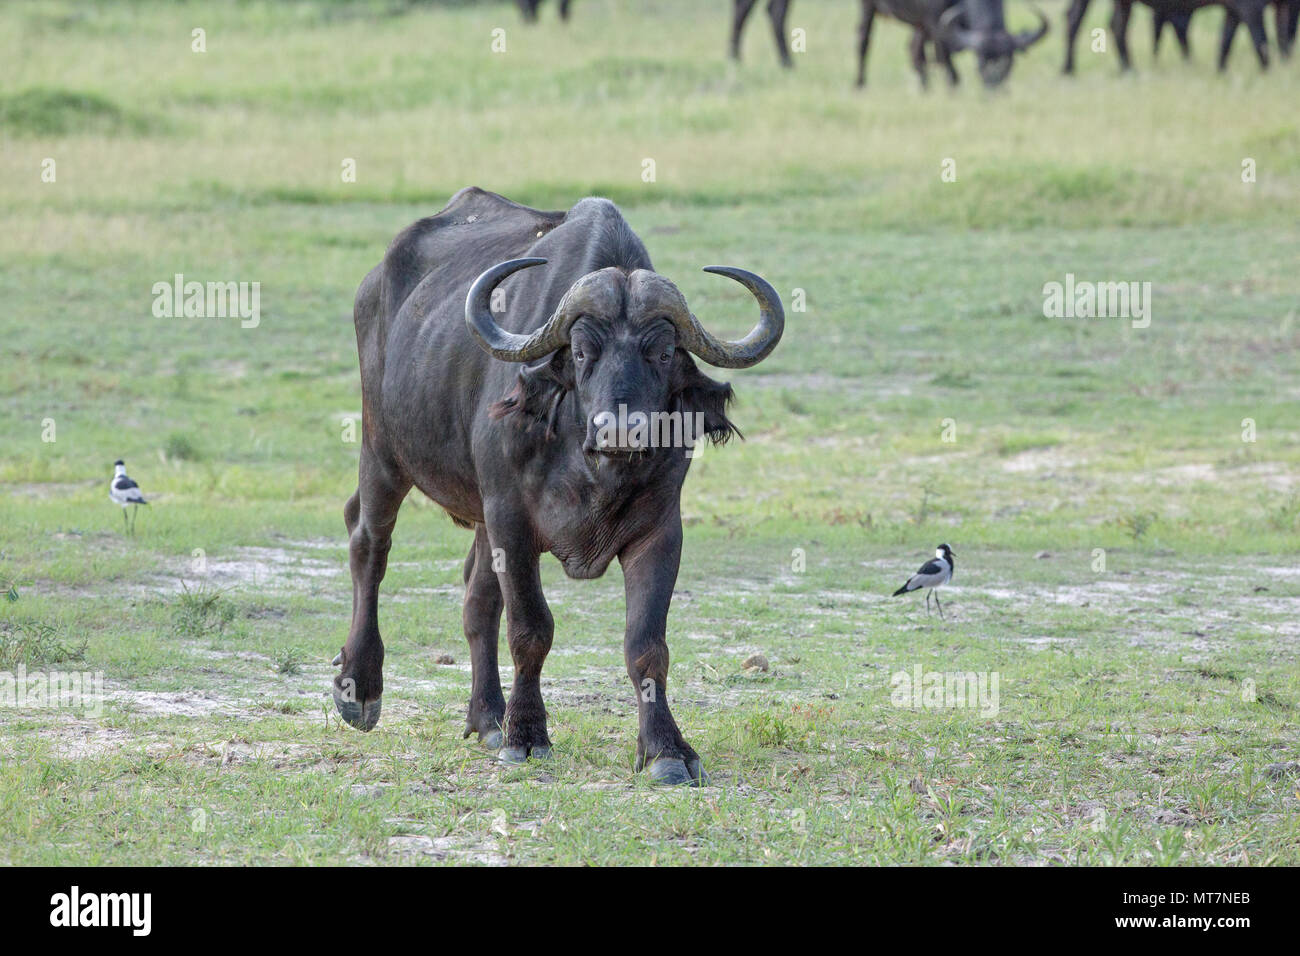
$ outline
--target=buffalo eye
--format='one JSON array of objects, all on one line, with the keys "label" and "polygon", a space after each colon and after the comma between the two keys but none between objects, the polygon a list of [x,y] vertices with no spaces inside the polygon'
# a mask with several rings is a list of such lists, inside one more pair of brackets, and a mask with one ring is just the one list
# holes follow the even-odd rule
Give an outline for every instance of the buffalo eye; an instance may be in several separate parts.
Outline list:
[{"label": "buffalo eye", "polygon": [[654,361],[651,357],[656,357],[659,364],[668,364],[674,356],[676,342],[671,336],[659,336],[647,343],[647,360]]}]

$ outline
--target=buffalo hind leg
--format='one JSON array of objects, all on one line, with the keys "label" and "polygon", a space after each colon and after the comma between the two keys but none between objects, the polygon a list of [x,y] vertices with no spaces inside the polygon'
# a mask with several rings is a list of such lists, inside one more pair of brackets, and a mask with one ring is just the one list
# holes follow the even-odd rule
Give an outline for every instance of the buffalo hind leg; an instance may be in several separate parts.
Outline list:
[{"label": "buffalo hind leg", "polygon": [[910,53],[913,66],[919,76],[922,90],[928,90],[928,71],[925,50],[925,33],[918,28],[913,31],[910,43]]},{"label": "buffalo hind leg", "polygon": [[771,24],[780,60],[783,67],[790,69],[793,65],[786,39],[785,27],[788,11],[789,0],[769,0],[767,10]]},{"label": "buffalo hind leg", "polygon": [[1232,43],[1237,29],[1241,21],[1240,17],[1229,7],[1225,7],[1225,17],[1221,31],[1219,57],[1217,69],[1222,72],[1226,69]]},{"label": "buffalo hind leg", "polygon": [[1173,30],[1180,49],[1182,59],[1187,61],[1190,57],[1190,48],[1188,34],[1190,15],[1184,14],[1168,14],[1157,11],[1153,12],[1153,56],[1158,54],[1161,36],[1166,25],[1170,26]]},{"label": "buffalo hind leg", "polygon": [[371,450],[362,448],[358,489],[345,505],[344,516],[349,532],[350,567],[353,585],[353,614],[348,638],[335,662],[341,667],[333,682],[333,697],[339,713],[347,723],[364,731],[370,731],[379,721],[383,688],[382,669],[384,650],[378,627],[377,606],[379,585],[385,573],[392,532],[398,512],[411,483],[395,470],[383,466]]},{"label": "buffalo hind leg", "polygon": [[1190,16],[1180,17],[1173,22],[1176,38],[1180,47],[1181,58],[1185,61],[1190,60],[1190,49],[1189,36]]},{"label": "buffalo hind leg", "polygon": [[1066,21],[1066,56],[1063,68],[1063,73],[1071,75],[1074,71],[1074,50],[1076,38],[1089,4],[1090,0],[1072,0],[1067,11]]},{"label": "buffalo hind leg", "polygon": [[861,17],[858,28],[858,45],[857,49],[858,67],[856,82],[858,89],[866,86],[866,61],[875,13],[875,5],[874,0],[862,0]]},{"label": "buffalo hind leg", "polygon": [[935,41],[934,44],[935,55],[944,68],[947,73],[950,87],[958,87],[960,80],[959,75],[955,69],[952,59],[951,53],[945,44],[941,41]]},{"label": "buffalo hind leg", "polygon": [[1128,71],[1132,69],[1127,42],[1127,32],[1131,9],[1131,0],[1115,0],[1110,23],[1121,65],[1121,71]]},{"label": "buffalo hind leg", "polygon": [[624,570],[626,610],[625,662],[637,699],[639,725],[635,767],[637,771],[646,770],[651,780],[659,784],[699,786],[708,782],[699,756],[684,740],[669,708],[667,696],[669,653],[666,641],[667,614],[680,563],[681,529],[680,524],[626,550],[619,558]]},{"label": "buffalo hind leg", "polygon": [[730,43],[730,54],[732,59],[739,61],[741,57],[741,39],[745,22],[757,0],[735,0],[733,8],[733,19]]},{"label": "buffalo hind leg", "polygon": [[502,728],[505,718],[505,701],[501,689],[498,665],[499,628],[503,602],[500,586],[492,566],[492,549],[484,526],[480,523],[475,529],[475,540],[465,564],[466,591],[463,612],[464,632],[470,648],[472,671],[472,686],[464,737],[476,732],[480,743],[489,749],[499,750],[504,742]]},{"label": "buffalo hind leg", "polygon": [[1267,70],[1269,65],[1268,42],[1264,21],[1263,8],[1254,10],[1247,21],[1247,26],[1253,42],[1261,70]]}]

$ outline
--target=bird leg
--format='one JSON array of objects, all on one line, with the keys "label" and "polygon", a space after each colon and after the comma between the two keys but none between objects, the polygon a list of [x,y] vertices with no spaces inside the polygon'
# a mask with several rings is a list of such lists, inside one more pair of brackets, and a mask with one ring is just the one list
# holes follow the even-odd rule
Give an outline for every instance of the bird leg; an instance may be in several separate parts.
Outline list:
[{"label": "bird leg", "polygon": [[926,596],[926,600],[927,616],[930,616],[931,612],[930,605],[931,590],[927,588]]},{"label": "bird leg", "polygon": [[941,603],[936,590],[934,592],[934,596],[936,604],[937,605],[942,619],[946,619],[946,618],[942,609]]}]

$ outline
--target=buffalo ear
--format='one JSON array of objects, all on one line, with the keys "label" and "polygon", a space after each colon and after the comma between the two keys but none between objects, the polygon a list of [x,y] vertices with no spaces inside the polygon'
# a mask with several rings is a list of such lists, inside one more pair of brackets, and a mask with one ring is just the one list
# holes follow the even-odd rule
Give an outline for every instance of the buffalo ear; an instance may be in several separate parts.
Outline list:
[{"label": "buffalo ear", "polygon": [[734,401],[735,395],[730,383],[721,383],[703,374],[692,359],[683,352],[679,352],[679,361],[675,370],[673,387],[674,397],[674,410],[690,415],[703,413],[704,433],[714,445],[723,444],[735,436],[743,437],[740,431],[727,417],[727,407]]},{"label": "buffalo ear", "polygon": [[574,388],[573,369],[567,346],[555,352],[539,363],[521,368],[514,388],[489,408],[489,415],[494,421],[512,414],[518,423],[526,428],[539,423],[546,424],[548,439],[555,436],[560,404],[565,394]]}]

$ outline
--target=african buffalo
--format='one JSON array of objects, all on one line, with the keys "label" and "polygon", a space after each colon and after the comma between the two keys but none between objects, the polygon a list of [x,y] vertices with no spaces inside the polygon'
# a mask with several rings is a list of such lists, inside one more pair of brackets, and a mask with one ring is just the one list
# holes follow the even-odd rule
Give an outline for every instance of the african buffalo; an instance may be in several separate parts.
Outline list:
[{"label": "african buffalo", "polygon": [[[1277,42],[1281,56],[1285,59],[1289,58],[1293,48],[1298,19],[1300,15],[1300,0],[1273,0],[1275,8],[1275,25]],[[1153,55],[1158,53],[1160,38],[1166,23],[1173,28],[1184,60],[1190,59],[1190,49],[1188,33],[1192,11],[1172,12],[1153,11]],[[1230,49],[1233,35],[1240,24],[1240,17],[1227,14],[1224,19],[1220,41],[1220,49]]]},{"label": "african buffalo", "polygon": [[[1005,29],[1002,0],[861,0],[861,18],[858,30],[858,65],[856,85],[863,88],[866,81],[866,57],[875,14],[893,17],[913,27],[910,49],[913,65],[925,87],[929,83],[924,44],[930,43],[953,84],[958,83],[958,75],[951,61],[951,52],[969,48],[975,52],[981,75],[987,85],[995,86],[1005,78],[1010,69],[1013,54],[1024,50],[1043,37],[1048,29],[1046,17],[1039,11],[1040,27],[1035,31],[1012,35]],[[784,35],[790,0],[768,0],[767,9],[782,65],[793,66]],[[743,25],[758,0],[734,0],[730,52],[733,59],[740,59],[740,42]]]},{"label": "african buffalo", "polygon": [[[515,0],[525,22],[537,22],[542,0]],[[567,20],[570,12],[570,0],[559,0],[559,12],[561,19]]]},{"label": "african buffalo", "polygon": [[[1012,34],[1006,28],[1002,0],[862,0],[864,25],[870,5],[921,27],[934,38],[937,55],[948,70],[951,82],[956,84],[957,77],[949,58],[951,53],[969,48],[975,53],[978,69],[985,86],[998,86],[1010,72],[1015,54],[1023,52],[1043,38],[1048,32],[1048,20],[1041,10],[1034,8],[1040,24],[1035,30]],[[921,71],[924,66],[923,47],[918,55],[914,40],[914,65]],[[865,39],[863,39],[859,57],[865,58]],[[865,68],[860,65],[860,80],[864,79],[861,71]],[[869,24],[861,29],[869,33]]]},{"label": "african buffalo", "polygon": [[[733,389],[702,374],[690,353],[719,368],[747,368],[764,360],[781,339],[785,317],[778,293],[761,277],[729,266],[705,269],[741,283],[756,299],[761,317],[752,331],[740,341],[721,341],[706,330],[671,281],[655,272],[647,251],[611,201],[588,197],[565,212],[540,212],[475,187],[458,192],[442,211],[403,230],[359,287],[354,310],[362,388],[363,432],[357,491],[345,505],[354,593],[352,623],[332,687],[336,706],[348,724],[369,731],[380,717],[383,651],[376,605],[398,510],[413,485],[446,510],[456,524],[475,531],[464,569],[463,627],[471,649],[472,687],[465,730],[510,763],[548,756],[550,747],[539,677],[553,638],[553,620],[540,585],[539,556],[550,551],[572,578],[599,578],[616,556],[624,573],[626,607],[625,658],[640,713],[635,765],[662,783],[701,783],[700,757],[683,739],[668,707],[666,621],[682,550],[680,494],[697,438],[723,443],[737,431],[725,412]],[[499,623],[504,607],[515,678],[509,702],[503,698],[497,664]]]},{"label": "african buffalo", "polygon": [[[1276,39],[1279,51],[1284,60],[1289,58],[1293,48],[1297,27],[1297,21],[1300,17],[1300,0],[1267,0],[1275,6],[1275,23]],[[1220,62],[1220,69],[1224,68],[1235,32],[1244,18],[1240,13],[1229,7],[1226,13],[1221,33],[1220,44],[1221,57]]]},{"label": "african buffalo", "polygon": [[[1267,38],[1264,25],[1264,9],[1274,0],[1140,0],[1152,9],[1157,19],[1157,40],[1161,18],[1190,17],[1193,12],[1205,6],[1222,5],[1225,9],[1225,21],[1221,36],[1218,67],[1222,72],[1226,67],[1231,41],[1237,26],[1243,22],[1247,25],[1262,69],[1268,67]],[[1127,40],[1127,27],[1134,0],[1114,0],[1110,25],[1121,67],[1125,71],[1131,69]],[[1091,0],[1071,0],[1067,13],[1066,57],[1063,72],[1072,74],[1074,67],[1074,43]],[[1185,37],[1186,26],[1179,41]],[[1278,41],[1282,43],[1281,30]]]}]

